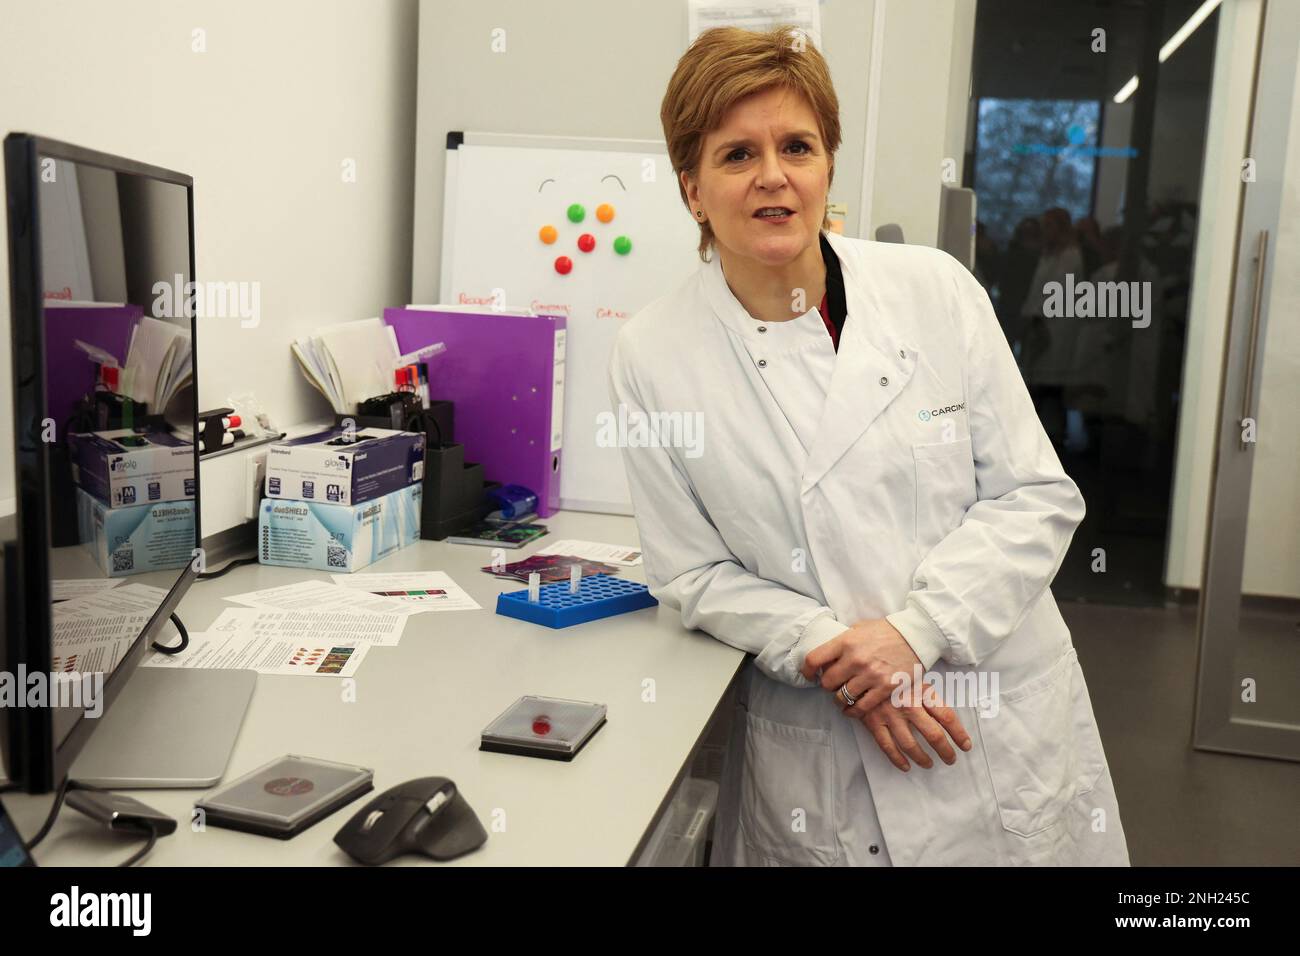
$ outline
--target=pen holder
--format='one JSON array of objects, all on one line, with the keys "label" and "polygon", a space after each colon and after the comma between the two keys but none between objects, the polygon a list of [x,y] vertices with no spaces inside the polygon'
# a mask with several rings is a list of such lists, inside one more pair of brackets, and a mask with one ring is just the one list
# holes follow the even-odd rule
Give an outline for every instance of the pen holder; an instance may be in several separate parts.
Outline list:
[{"label": "pen holder", "polygon": [[234,409],[226,407],[199,413],[199,423],[198,440],[202,442],[202,449],[199,454],[204,455],[221,450],[226,445],[224,440],[228,430],[224,422],[228,417],[234,414]]},{"label": "pen holder", "polygon": [[408,431],[423,431],[429,434],[429,441],[439,444],[450,440],[454,433],[453,403],[449,401],[431,401],[428,409],[421,408],[417,402],[413,403],[406,399],[413,398],[407,392],[394,394],[359,403],[356,415],[335,414],[334,422],[339,428],[350,418],[356,429],[379,428]]},{"label": "pen holder", "polygon": [[97,390],[91,397],[90,415],[92,415],[90,431],[103,431],[123,429],[141,429],[153,427],[166,431],[161,416],[149,416],[147,403],[135,401],[128,397],[117,393]]},{"label": "pen holder", "polygon": [[425,451],[421,523],[421,537],[430,540],[441,540],[482,520],[494,507],[485,494],[488,489],[496,487],[498,483],[485,481],[482,464],[464,462],[464,445],[457,443],[449,443],[441,446],[427,445]]}]

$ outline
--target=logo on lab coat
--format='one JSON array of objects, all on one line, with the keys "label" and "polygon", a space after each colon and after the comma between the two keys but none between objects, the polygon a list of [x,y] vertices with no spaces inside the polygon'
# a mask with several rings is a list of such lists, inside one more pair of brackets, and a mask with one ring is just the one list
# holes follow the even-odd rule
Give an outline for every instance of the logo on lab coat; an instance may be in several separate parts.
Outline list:
[{"label": "logo on lab coat", "polygon": [[933,418],[963,410],[966,408],[966,402],[932,409],[922,409],[918,411],[918,419],[923,422],[928,422]]}]

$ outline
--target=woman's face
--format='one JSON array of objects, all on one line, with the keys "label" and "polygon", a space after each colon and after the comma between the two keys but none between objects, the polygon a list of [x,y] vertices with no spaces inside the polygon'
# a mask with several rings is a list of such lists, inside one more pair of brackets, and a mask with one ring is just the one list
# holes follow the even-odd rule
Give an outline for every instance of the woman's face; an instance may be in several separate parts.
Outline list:
[{"label": "woman's face", "polygon": [[[817,247],[829,188],[831,162],[819,133],[816,116],[809,103],[799,94],[777,87],[738,101],[726,115],[720,127],[706,134],[695,179],[683,171],[682,179],[693,214],[700,209],[711,225],[718,245],[730,253],[774,266],[791,262],[811,245]],[[756,216],[763,207],[783,207],[792,213],[776,220]]]}]

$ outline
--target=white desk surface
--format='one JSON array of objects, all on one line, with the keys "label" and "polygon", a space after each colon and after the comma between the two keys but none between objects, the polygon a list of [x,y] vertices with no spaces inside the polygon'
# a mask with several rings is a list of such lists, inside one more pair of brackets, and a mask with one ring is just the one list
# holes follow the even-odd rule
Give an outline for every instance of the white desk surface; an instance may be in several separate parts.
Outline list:
[{"label": "white desk surface", "polygon": [[[288,752],[374,768],[375,789],[287,842],[215,827],[194,833],[189,822],[198,790],[140,790],[130,794],[180,821],[176,833],[160,840],[143,865],[215,866],[336,865],[352,862],[333,842],[333,835],[368,798],[411,778],[438,775],[453,779],[490,833],[486,846],[457,862],[468,865],[626,865],[652,822],[744,656],[702,632],[686,631],[676,611],[661,606],[557,631],[494,614],[497,593],[527,587],[479,571],[491,561],[491,548],[421,541],[362,571],[444,570],[482,606],[480,611],[430,612],[411,616],[398,647],[373,647],[356,674],[355,702],[343,702],[341,680],[261,674],[224,779],[230,780]],[[479,731],[525,693],[606,703],[609,721],[571,763],[478,751]],[[126,858],[140,845],[137,838],[107,830],[66,806],[54,828],[34,853],[40,865],[112,865]],[[177,611],[191,633],[203,631],[229,603],[221,597],[328,574],[254,564],[192,586]],[[629,517],[562,512],[546,520],[550,534],[507,555],[517,561],[564,537],[636,546],[636,523]],[[3,799],[20,831],[32,836],[50,807],[50,797],[8,794]],[[628,579],[645,581],[642,566],[621,571]],[[654,681],[654,702],[642,700],[647,681]],[[395,863],[430,863],[424,857],[408,856]]]}]

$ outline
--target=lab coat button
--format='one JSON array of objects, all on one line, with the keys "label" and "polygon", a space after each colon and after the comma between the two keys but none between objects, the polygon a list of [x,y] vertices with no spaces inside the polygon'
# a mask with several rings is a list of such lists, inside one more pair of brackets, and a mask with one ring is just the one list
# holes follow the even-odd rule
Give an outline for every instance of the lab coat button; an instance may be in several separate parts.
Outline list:
[{"label": "lab coat button", "polygon": [[900,349],[899,354],[900,358],[906,358],[906,354],[904,350]]},{"label": "lab coat button", "polygon": [[756,328],[759,333],[765,333],[768,329],[764,326],[760,326]]},{"label": "lab coat button", "polygon": [[887,386],[889,381],[887,377],[882,376],[879,381],[880,386]]},{"label": "lab coat button", "polygon": [[879,849],[878,845],[872,844],[869,848],[869,852],[873,855],[879,854]]},{"label": "lab coat button", "polygon": [[765,368],[767,364],[765,359],[760,359],[756,362],[759,368]]}]

